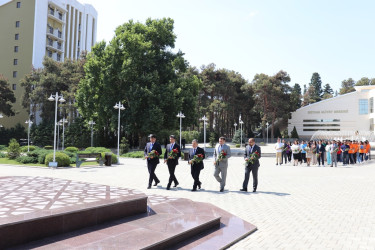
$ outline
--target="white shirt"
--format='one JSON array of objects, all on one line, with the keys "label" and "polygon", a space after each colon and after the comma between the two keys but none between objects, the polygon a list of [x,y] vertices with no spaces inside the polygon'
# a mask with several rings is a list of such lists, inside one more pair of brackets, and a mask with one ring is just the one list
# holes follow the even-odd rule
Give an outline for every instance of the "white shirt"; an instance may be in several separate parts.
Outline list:
[{"label": "white shirt", "polygon": [[282,152],[283,151],[284,143],[280,142],[281,143],[276,143],[275,146],[276,152]]}]

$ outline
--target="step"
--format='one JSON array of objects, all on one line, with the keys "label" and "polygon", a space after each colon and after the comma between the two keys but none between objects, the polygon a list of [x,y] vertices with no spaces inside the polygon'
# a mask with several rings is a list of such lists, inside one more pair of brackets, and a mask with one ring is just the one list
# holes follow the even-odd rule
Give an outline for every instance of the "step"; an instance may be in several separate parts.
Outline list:
[{"label": "step", "polygon": [[40,177],[4,177],[0,179],[0,200],[1,208],[0,217],[0,249],[5,248],[55,235],[73,231],[78,229],[100,224],[109,221],[141,213],[147,212],[147,196],[136,190],[120,188],[61,179]]}]

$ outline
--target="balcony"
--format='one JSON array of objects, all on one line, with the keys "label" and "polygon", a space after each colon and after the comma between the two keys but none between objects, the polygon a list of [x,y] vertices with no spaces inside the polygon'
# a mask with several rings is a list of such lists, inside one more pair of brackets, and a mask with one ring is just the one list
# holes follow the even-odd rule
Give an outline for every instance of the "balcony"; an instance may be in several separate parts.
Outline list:
[{"label": "balcony", "polygon": [[48,11],[48,17],[58,22],[65,24],[65,15],[59,11],[55,10],[52,11],[50,8]]},{"label": "balcony", "polygon": [[62,31],[60,31],[56,29],[54,29],[50,27],[48,27],[47,30],[47,37],[50,37],[56,40],[64,41],[64,37]]},{"label": "balcony", "polygon": [[63,47],[63,43],[59,41],[57,41],[47,40],[47,45],[46,43],[47,50],[54,52],[64,53]]}]

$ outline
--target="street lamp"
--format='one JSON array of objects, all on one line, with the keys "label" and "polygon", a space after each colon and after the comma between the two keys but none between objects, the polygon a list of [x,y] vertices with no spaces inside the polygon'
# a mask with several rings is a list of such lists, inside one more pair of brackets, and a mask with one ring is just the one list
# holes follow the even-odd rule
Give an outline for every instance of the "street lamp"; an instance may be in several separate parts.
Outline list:
[{"label": "street lamp", "polygon": [[236,134],[236,128],[238,124],[236,123],[234,123],[235,131],[234,131]]},{"label": "street lamp", "polygon": [[91,147],[93,147],[93,125],[97,124],[93,121],[91,119],[88,123],[91,127]]},{"label": "street lamp", "polygon": [[64,126],[67,122],[68,124],[68,120],[65,119],[65,117],[59,121],[59,124],[63,126],[63,133],[62,137],[63,135],[62,146],[62,150],[64,150],[64,134],[65,126]]},{"label": "street lamp", "polygon": [[30,135],[30,128],[33,122],[29,119],[24,123],[28,124],[28,151],[29,153],[29,149]]},{"label": "street lamp", "polygon": [[122,102],[118,102],[114,107],[114,108],[119,110],[118,113],[118,143],[117,152],[118,160],[120,155],[119,152],[120,136],[120,112],[121,110],[125,110],[125,107],[120,103]]},{"label": "street lamp", "polygon": [[267,136],[267,145],[268,143],[268,129],[269,123],[267,122],[266,124],[267,128],[267,132],[266,130]]},{"label": "street lamp", "polygon": [[53,158],[53,162],[49,162],[49,167],[57,167],[57,162],[55,162],[56,148],[56,134],[57,116],[57,110],[58,102],[62,103],[66,101],[65,100],[62,95],[60,97],[57,91],[55,95],[50,94],[52,95],[47,99],[50,101],[55,101],[55,110],[54,135],[54,149]]},{"label": "street lamp", "polygon": [[[0,118],[3,118],[3,116],[0,112]],[[0,124],[0,128],[4,126]]]},{"label": "street lamp", "polygon": [[208,119],[205,115],[200,119],[200,120],[204,122],[204,151],[206,151],[206,126]]},{"label": "street lamp", "polygon": [[241,120],[240,119],[240,123],[239,121],[240,125],[241,129],[240,127],[241,131],[241,141],[240,146],[242,149],[242,139],[243,141],[242,136],[242,126],[244,122]]},{"label": "street lamp", "polygon": [[181,138],[182,134],[181,136],[182,130],[182,118],[185,118],[185,115],[180,111],[177,115],[176,117],[180,118],[180,147],[181,145]]}]

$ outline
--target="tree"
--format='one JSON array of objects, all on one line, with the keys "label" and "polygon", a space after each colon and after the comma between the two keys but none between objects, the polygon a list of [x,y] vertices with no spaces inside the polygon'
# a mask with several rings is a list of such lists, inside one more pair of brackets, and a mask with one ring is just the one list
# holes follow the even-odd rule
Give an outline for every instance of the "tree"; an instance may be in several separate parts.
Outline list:
[{"label": "tree", "polygon": [[366,77],[363,77],[355,83],[355,86],[364,86],[369,85],[371,84],[371,80],[370,79]]},{"label": "tree", "polygon": [[334,97],[333,96],[334,92],[330,85],[328,83],[324,86],[323,90],[323,94],[322,99],[326,99]]},{"label": "tree", "polygon": [[[237,129],[232,139],[232,142],[238,144],[240,144],[241,142],[241,130],[239,129]],[[246,140],[245,136],[246,138],[246,136],[242,130],[242,143],[246,143],[245,142]]]},{"label": "tree", "polygon": [[310,85],[308,89],[303,96],[302,106],[306,106],[308,105],[316,102],[316,99],[314,99],[315,95],[315,87],[312,85]]},{"label": "tree", "polygon": [[290,138],[297,139],[299,139],[299,136],[295,126],[294,127],[292,131],[291,130],[291,134]]},{"label": "tree", "polygon": [[106,139],[113,137],[117,128],[118,113],[113,108],[114,104],[120,101],[126,108],[121,114],[121,125],[132,142],[144,140],[146,135],[150,133],[157,133],[162,130],[174,130],[178,125],[177,113],[182,110],[186,117],[183,122],[184,127],[197,122],[196,105],[200,83],[199,79],[192,74],[184,74],[187,70],[188,64],[185,60],[181,51],[176,53],[172,51],[175,45],[176,36],[173,31],[175,22],[169,18],[158,19],[154,20],[149,18],[145,23],[130,21],[118,27],[115,32],[115,36],[107,46],[105,42],[97,43],[88,55],[84,70],[86,74],[84,79],[80,81],[76,95],[77,105],[80,112],[87,122],[92,119],[96,122],[97,131]]},{"label": "tree", "polygon": [[15,103],[16,101],[16,99],[13,92],[9,87],[9,84],[7,80],[0,74],[0,113],[4,114],[6,116],[14,116],[15,114],[14,110],[12,108],[12,104],[10,103]]},{"label": "tree", "polygon": [[352,78],[348,78],[347,80],[343,80],[341,86],[340,92],[338,93],[342,94],[340,95],[352,92],[356,91],[355,90],[354,88],[355,82]]},{"label": "tree", "polygon": [[323,93],[322,87],[322,83],[320,75],[316,72],[314,73],[313,74],[309,85],[314,87],[314,93],[310,93],[311,98],[315,101],[313,102],[317,102],[321,100]]},{"label": "tree", "polygon": [[291,92],[290,98],[291,110],[292,111],[294,111],[300,108],[302,103],[301,98],[301,88],[299,84],[297,83],[296,83],[293,88]]}]

